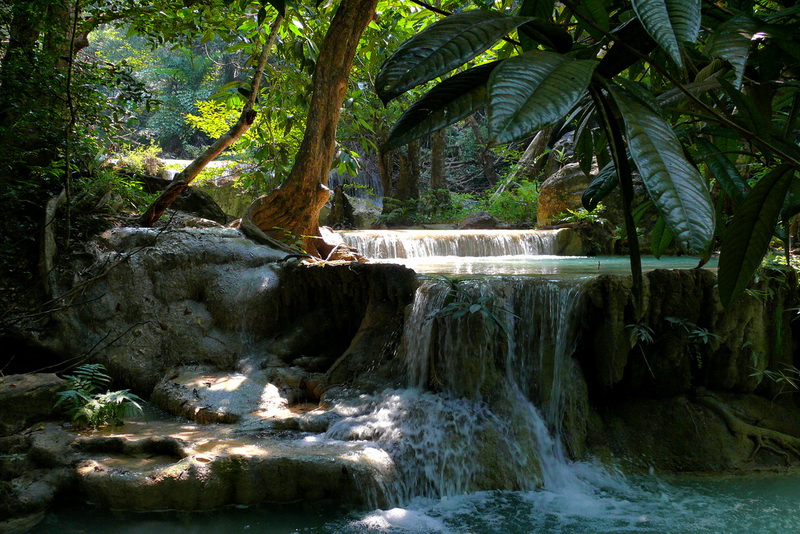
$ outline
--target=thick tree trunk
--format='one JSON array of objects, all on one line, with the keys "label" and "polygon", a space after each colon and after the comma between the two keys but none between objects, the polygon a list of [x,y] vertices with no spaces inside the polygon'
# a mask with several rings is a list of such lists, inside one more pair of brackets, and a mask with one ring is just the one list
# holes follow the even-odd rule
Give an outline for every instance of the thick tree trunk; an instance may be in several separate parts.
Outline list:
[{"label": "thick tree trunk", "polygon": [[419,176],[420,172],[419,157],[419,145],[418,141],[413,141],[407,144],[407,154],[400,153],[400,169],[397,186],[396,197],[399,200],[406,201],[419,197]]},{"label": "thick tree trunk", "polygon": [[353,59],[362,33],[373,17],[377,0],[342,0],[328,30],[320,51],[313,80],[313,92],[304,138],[296,156],[295,164],[285,183],[271,193],[255,200],[242,217],[242,229],[249,235],[258,237],[265,234],[277,239],[303,240],[307,253],[325,258],[331,248],[319,236],[319,213],[330,196],[327,179],[335,148],[335,137],[341,106],[345,96]]},{"label": "thick tree trunk", "polygon": [[494,186],[498,181],[493,159],[491,152],[486,147],[486,141],[481,131],[478,123],[474,116],[470,116],[468,120],[471,126],[478,145],[484,147],[479,155],[480,162],[484,172],[484,176],[490,186]]}]

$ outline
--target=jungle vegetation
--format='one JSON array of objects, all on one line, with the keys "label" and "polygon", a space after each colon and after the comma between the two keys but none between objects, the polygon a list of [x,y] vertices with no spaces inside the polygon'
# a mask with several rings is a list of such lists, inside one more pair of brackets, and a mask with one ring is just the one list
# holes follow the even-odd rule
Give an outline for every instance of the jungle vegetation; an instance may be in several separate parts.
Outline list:
[{"label": "jungle vegetation", "polygon": [[[453,1],[342,0],[316,3],[257,0],[42,0],[11,0],[0,7],[0,197],[3,211],[0,263],[5,271],[37,280],[36,261],[48,202],[57,198],[65,225],[60,238],[65,245],[82,230],[71,222],[75,215],[97,209],[110,190],[136,213],[129,222],[151,225],[209,161],[222,155],[253,164],[246,179],[264,193],[248,210],[241,225],[249,235],[271,242],[289,235],[310,253],[325,256],[327,248],[318,231],[318,215],[329,194],[326,185],[331,168],[350,174],[374,161],[385,194],[400,208],[453,214],[480,205],[462,196],[488,189],[486,206],[534,204],[543,153],[561,133],[572,131],[574,157],[584,171],[599,170],[583,201],[589,212],[616,189],[622,195],[634,276],[638,273],[637,217],[648,208],[660,218],[651,237],[656,255],[672,244],[705,258],[720,249],[720,294],[727,307],[743,292],[775,236],[784,240],[788,252],[793,222],[800,211],[798,128],[799,7],[793,0],[708,2],[703,0]],[[132,174],[115,171],[107,162],[134,147],[157,147],[161,154],[196,158],[158,199],[144,192]],[[632,185],[638,175],[651,199],[638,213],[632,209]],[[477,171],[469,181],[444,163],[465,158],[468,151]]]}]

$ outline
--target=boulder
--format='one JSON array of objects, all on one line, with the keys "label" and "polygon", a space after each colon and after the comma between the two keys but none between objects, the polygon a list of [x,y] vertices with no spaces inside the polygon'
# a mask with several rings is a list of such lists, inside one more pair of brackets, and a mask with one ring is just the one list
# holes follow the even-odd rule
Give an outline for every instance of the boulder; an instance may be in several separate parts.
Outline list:
[{"label": "boulder", "polygon": [[22,430],[35,423],[60,417],[60,409],[55,408],[58,392],[63,390],[65,386],[65,381],[54,374],[22,374],[0,377],[0,435],[8,435]]},{"label": "boulder", "polygon": [[478,211],[469,215],[457,223],[456,227],[459,229],[495,229],[500,225],[500,221],[496,217],[485,211]]},{"label": "boulder", "polygon": [[568,213],[568,210],[577,210],[582,207],[581,196],[592,180],[592,176],[585,174],[577,163],[572,163],[564,166],[544,181],[540,189],[537,213],[537,220],[538,226],[545,226],[557,223],[559,215]]}]

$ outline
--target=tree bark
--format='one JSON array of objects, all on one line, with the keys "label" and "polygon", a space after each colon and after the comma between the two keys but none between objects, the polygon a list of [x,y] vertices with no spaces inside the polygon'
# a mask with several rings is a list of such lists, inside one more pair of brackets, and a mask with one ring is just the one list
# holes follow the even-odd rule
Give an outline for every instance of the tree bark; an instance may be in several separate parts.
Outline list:
[{"label": "tree bark", "polygon": [[278,29],[283,19],[279,14],[271,25],[269,37],[262,48],[257,66],[251,84],[251,92],[239,118],[232,128],[206,149],[181,172],[173,178],[173,183],[152,203],[140,218],[140,225],[148,227],[152,226],[205,167],[246,132],[252,125],[258,113],[253,109],[259,91],[262,77],[270,50],[277,36]]},{"label": "tree bark", "polygon": [[490,186],[494,186],[498,181],[493,159],[491,153],[486,147],[487,143],[481,131],[478,123],[474,116],[470,116],[468,120],[475,136],[477,144],[483,147],[479,155],[479,159],[484,172],[484,176]]},{"label": "tree bark", "polygon": [[435,191],[445,190],[447,188],[444,173],[446,145],[446,129],[441,129],[434,133],[431,140],[431,159],[430,182],[430,188]]},{"label": "tree bark", "polygon": [[270,193],[255,200],[242,217],[242,230],[247,234],[258,239],[265,235],[280,240],[289,234],[291,240],[303,239],[307,253],[324,258],[332,248],[321,239],[319,228],[319,213],[331,195],[327,185],[327,177],[334,154],[336,129],[355,53],[362,33],[374,16],[377,0],[342,0],[323,41],[313,79],[313,92],[304,138],[298,151],[294,165],[285,183]]},{"label": "tree bark", "polygon": [[399,200],[406,201],[419,197],[419,176],[420,172],[419,157],[419,144],[416,140],[408,143],[406,154],[400,153],[400,169],[397,186],[396,197]]}]

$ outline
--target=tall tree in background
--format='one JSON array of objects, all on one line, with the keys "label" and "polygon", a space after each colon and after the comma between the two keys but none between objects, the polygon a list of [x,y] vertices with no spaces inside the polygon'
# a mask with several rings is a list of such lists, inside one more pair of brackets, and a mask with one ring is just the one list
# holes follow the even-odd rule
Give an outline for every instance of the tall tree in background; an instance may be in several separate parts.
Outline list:
[{"label": "tall tree in background", "polygon": [[305,135],[288,178],[279,188],[253,202],[242,218],[242,230],[255,239],[283,240],[288,234],[292,240],[303,239],[307,253],[318,256],[326,256],[332,247],[320,238],[319,213],[330,197],[327,180],[335,149],[336,131],[353,61],[361,35],[375,15],[376,0],[342,0],[328,30],[320,50],[313,79],[313,94],[309,110]]}]

